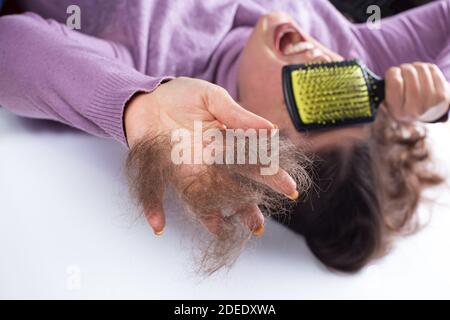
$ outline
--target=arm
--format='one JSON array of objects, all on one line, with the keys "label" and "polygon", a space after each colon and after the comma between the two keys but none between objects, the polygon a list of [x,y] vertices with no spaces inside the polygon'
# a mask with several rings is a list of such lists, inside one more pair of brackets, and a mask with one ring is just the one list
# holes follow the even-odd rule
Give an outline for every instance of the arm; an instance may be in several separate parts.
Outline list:
[{"label": "arm", "polygon": [[388,68],[418,61],[436,64],[443,72],[448,81],[450,81],[450,66],[449,62],[450,52],[450,23],[450,0],[436,1],[431,3],[382,20],[380,29],[371,30],[366,24],[352,25],[351,30],[354,36],[354,42],[356,46],[356,54],[364,60],[372,70],[381,75],[385,73]]},{"label": "arm", "polygon": [[[45,20],[34,14],[0,17],[0,104],[15,113],[23,116],[56,120],[98,136],[114,138],[132,147],[131,158],[136,152],[136,146],[147,142],[149,134],[164,134],[170,137],[170,131],[177,128],[189,126],[195,121],[202,121],[205,126],[214,126],[220,123],[230,128],[274,129],[271,123],[245,110],[234,101],[225,90],[205,81],[185,78],[178,78],[159,86],[163,78],[148,77],[136,71],[128,51],[116,44],[71,31],[61,24]],[[159,233],[165,224],[162,202],[163,191],[167,185],[165,179],[158,183],[161,176],[160,167],[170,167],[170,145],[157,145],[160,154],[154,149],[143,152],[144,166],[138,166],[138,180],[131,184],[143,193],[138,197],[154,230]],[[274,176],[265,180],[263,184],[280,193],[297,197],[296,182],[281,168]],[[252,217],[245,221],[251,229],[263,223],[263,215],[251,198],[246,212],[241,207],[232,209],[242,211]],[[192,172],[187,169],[181,173],[170,175],[170,179],[181,179],[192,176]],[[210,194],[210,204],[215,204],[218,194]],[[125,136],[124,122],[128,133],[128,140]],[[200,203],[193,202],[198,212]],[[231,191],[240,188],[238,183]],[[200,185],[208,191],[208,186]],[[158,164],[159,158],[165,160]],[[164,153],[169,149],[169,154]]]},{"label": "arm", "polygon": [[114,138],[126,145],[123,121],[124,108],[129,99],[138,92],[149,92],[155,89],[163,79],[146,76],[134,70],[132,57],[125,48],[117,44],[87,36],[69,29],[65,26],[50,20],[45,20],[36,14],[28,14],[0,17],[0,105],[21,116],[35,118],[55,120],[97,136]]},{"label": "arm", "polygon": [[[447,122],[449,105],[448,103],[450,74],[450,26],[448,22],[450,18],[450,0],[444,0],[431,3],[381,21],[381,30],[371,30],[364,24],[352,26],[352,31],[355,36],[355,43],[357,43],[357,55],[364,59],[370,68],[380,75],[386,74],[387,85],[397,88],[391,93],[387,92],[387,105],[402,105],[398,100],[409,96],[407,91],[400,91],[410,88],[415,97],[405,102],[404,113],[397,107],[393,109],[393,115],[404,120],[406,111],[410,112],[410,118],[417,119],[417,114],[425,111],[424,117],[418,119],[427,122]],[[428,68],[427,63],[435,64],[437,67]],[[426,63],[417,63],[417,61]]]}]

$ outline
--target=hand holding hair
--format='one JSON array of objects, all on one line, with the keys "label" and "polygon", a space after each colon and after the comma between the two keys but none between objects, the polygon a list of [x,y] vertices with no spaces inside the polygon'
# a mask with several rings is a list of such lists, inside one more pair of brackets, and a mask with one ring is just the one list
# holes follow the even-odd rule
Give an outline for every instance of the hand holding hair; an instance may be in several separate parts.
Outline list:
[{"label": "hand holding hair", "polygon": [[[125,112],[125,125],[128,142],[132,150],[144,141],[162,136],[169,137],[172,130],[182,128],[193,130],[194,121],[202,121],[204,127],[209,128],[232,129],[243,128],[266,129],[270,130],[277,128],[272,123],[248,111],[235,102],[225,89],[205,81],[188,78],[177,78],[161,85],[154,92],[138,94],[130,101]],[[294,200],[298,198],[297,183],[285,170],[280,169],[274,176],[262,179],[256,171],[250,179]],[[163,206],[163,198],[168,178],[161,178],[160,186],[153,196],[152,203],[146,203],[143,208],[147,219],[154,231],[158,235],[162,234],[165,224],[165,216]],[[236,213],[241,216],[242,220],[255,235],[261,235],[264,230],[264,217],[256,202],[239,203],[240,207],[234,208]],[[206,191],[209,184],[213,185],[216,181],[202,180],[198,177],[206,170],[202,165],[183,166],[179,169],[171,172],[171,180],[188,179],[193,176],[204,184],[195,187]],[[212,212],[204,212],[200,220],[210,232],[215,234],[219,233],[219,225],[223,220],[222,215],[211,208]],[[170,163],[170,157],[160,161],[155,159],[152,164],[160,173],[151,172],[150,168],[144,169],[151,173],[154,185],[158,185],[158,176],[162,176],[161,167],[166,167],[165,161]],[[170,140],[164,139],[159,141],[163,150],[171,147],[162,144],[169,144]],[[220,198],[221,194],[209,195],[208,205],[215,197]],[[199,205],[202,200],[197,198],[195,205]],[[188,187],[184,185],[179,189],[184,191]],[[198,181],[192,179],[190,187]],[[209,192],[218,191],[214,187]],[[245,193],[241,195],[245,200]]]}]

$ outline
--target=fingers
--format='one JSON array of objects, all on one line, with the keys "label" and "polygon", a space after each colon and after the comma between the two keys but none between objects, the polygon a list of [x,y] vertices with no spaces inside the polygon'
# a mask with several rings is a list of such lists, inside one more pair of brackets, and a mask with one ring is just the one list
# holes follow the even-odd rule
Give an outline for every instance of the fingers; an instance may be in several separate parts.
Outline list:
[{"label": "fingers", "polygon": [[297,200],[299,196],[299,192],[297,190],[297,185],[293,178],[284,170],[280,169],[275,175],[269,176],[264,176],[258,175],[258,177],[261,177],[263,182],[269,187],[274,190],[285,195],[292,200]]},{"label": "fingers", "polygon": [[398,67],[390,68],[386,73],[385,79],[386,83],[386,98],[385,102],[388,108],[389,113],[398,121],[412,122],[417,120],[431,122],[437,120],[448,111],[448,105],[450,102],[450,96],[447,82],[442,72],[437,66],[426,63],[416,63],[412,64],[405,64]]},{"label": "fingers", "polygon": [[200,219],[201,224],[212,234],[214,235],[218,235],[219,234],[222,221],[222,217],[220,212],[216,212],[212,212],[211,214],[204,216],[203,215]]},{"label": "fingers", "polygon": [[401,70],[404,81],[404,85],[405,97],[404,104],[402,108],[403,119],[399,120],[409,121],[413,121],[421,114],[422,108],[422,102],[421,104],[422,97],[421,95],[422,91],[422,87],[419,80],[419,76],[418,71],[414,66],[409,64],[401,65]]},{"label": "fingers", "polygon": [[437,66],[432,64],[427,64],[429,70],[433,85],[433,96],[427,102],[427,106],[422,115],[417,119],[423,122],[433,122],[437,121],[444,115],[448,112],[450,105],[450,89],[446,80],[442,72]]},{"label": "fingers", "polygon": [[146,209],[145,214],[146,219],[149,224],[153,230],[154,234],[158,236],[162,235],[164,230],[166,221],[163,206],[164,191],[161,190],[153,195],[152,199],[150,206]]},{"label": "fingers", "polygon": [[[255,236],[261,236],[264,232],[264,217],[258,206],[254,204],[235,211],[239,216],[241,220]],[[213,235],[219,235],[223,219],[220,211],[216,211],[201,217],[200,220],[201,224]]]},{"label": "fingers", "polygon": [[145,213],[145,216],[149,224],[153,230],[155,235],[159,236],[163,234],[164,229],[165,225],[165,216],[164,211],[162,205],[159,205],[149,210]]},{"label": "fingers", "polygon": [[275,175],[267,176],[269,175],[262,175],[258,173],[248,177],[254,180],[267,186],[276,192],[283,194],[287,197],[292,200],[297,200],[299,197],[299,193],[297,190],[297,185],[294,179],[283,169],[279,169]]},{"label": "fingers", "polygon": [[436,65],[432,64],[430,66],[429,64],[430,70],[430,72],[434,83],[436,95],[436,100],[433,102],[438,103],[445,101],[449,102],[450,98],[450,91],[449,84],[446,79],[443,73]]},{"label": "fingers", "polygon": [[402,75],[401,69],[398,67],[393,67],[387,70],[385,77],[386,91],[386,99],[385,101],[388,108],[388,111],[394,119],[399,120],[403,117],[403,107],[405,98],[404,95],[404,81]]},{"label": "fingers", "polygon": [[255,236],[259,236],[263,235],[265,230],[264,225],[264,217],[261,211],[258,206],[255,204],[247,207],[246,207],[238,212],[238,213],[241,217],[241,218],[244,223]]},{"label": "fingers", "polygon": [[418,78],[421,88],[420,100],[421,108],[419,114],[420,115],[427,111],[426,107],[435,105],[435,99],[436,94],[435,85],[432,74],[430,68],[428,64],[418,63],[412,64],[416,69],[418,73]]},{"label": "fingers", "polygon": [[211,129],[227,130],[227,126],[222,123],[221,122],[217,120],[213,120],[213,121],[206,122],[206,121],[202,124],[203,126],[203,130],[205,131]]},{"label": "fingers", "polygon": [[215,85],[208,88],[210,88],[207,92],[206,97],[207,101],[206,102],[208,110],[215,118],[229,128],[235,129],[238,128],[247,129],[251,128],[258,129],[273,129],[277,127],[269,121],[245,109],[235,102],[225,89]]}]

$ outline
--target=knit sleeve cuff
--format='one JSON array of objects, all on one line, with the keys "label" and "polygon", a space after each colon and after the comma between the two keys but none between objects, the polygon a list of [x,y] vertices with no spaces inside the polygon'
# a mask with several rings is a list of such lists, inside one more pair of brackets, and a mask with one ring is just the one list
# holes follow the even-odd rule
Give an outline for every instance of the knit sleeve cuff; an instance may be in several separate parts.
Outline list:
[{"label": "knit sleeve cuff", "polygon": [[88,118],[99,126],[108,135],[120,142],[128,148],[124,124],[124,113],[126,104],[136,93],[141,92],[148,93],[156,89],[161,83],[173,79],[173,77],[150,77],[142,74],[136,71],[131,73],[114,73],[105,78],[97,87],[93,96],[84,113]]}]

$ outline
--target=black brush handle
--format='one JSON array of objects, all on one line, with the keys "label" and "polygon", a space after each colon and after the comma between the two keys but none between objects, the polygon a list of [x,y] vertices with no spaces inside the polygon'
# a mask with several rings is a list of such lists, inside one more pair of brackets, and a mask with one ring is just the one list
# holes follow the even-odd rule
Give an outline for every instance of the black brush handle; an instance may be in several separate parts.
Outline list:
[{"label": "black brush handle", "polygon": [[383,80],[378,80],[374,82],[374,87],[373,92],[374,96],[379,103],[383,102],[385,99],[385,81]]},{"label": "black brush handle", "polygon": [[376,75],[371,71],[367,68],[364,69],[367,73],[367,78],[369,93],[370,96],[375,108],[378,109],[380,104],[384,101],[385,97],[385,81],[381,78]]}]

